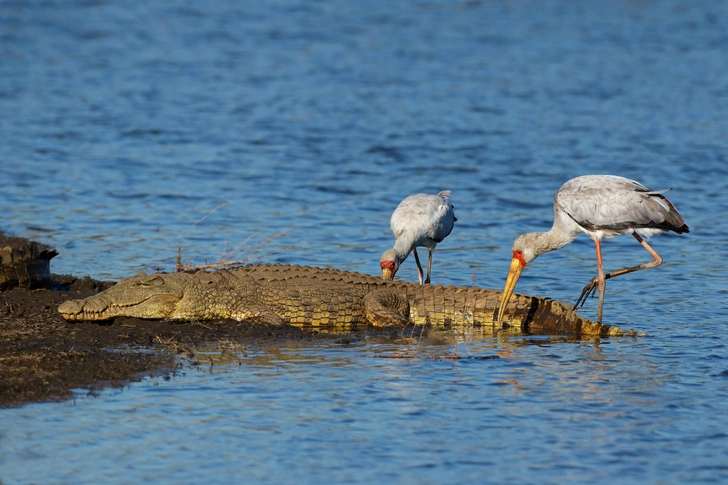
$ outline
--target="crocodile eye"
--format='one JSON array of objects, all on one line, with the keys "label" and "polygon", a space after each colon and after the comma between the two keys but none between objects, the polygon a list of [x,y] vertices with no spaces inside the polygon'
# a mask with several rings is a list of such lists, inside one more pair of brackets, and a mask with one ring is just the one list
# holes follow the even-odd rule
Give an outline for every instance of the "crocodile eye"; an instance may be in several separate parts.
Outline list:
[{"label": "crocodile eye", "polygon": [[164,284],[164,279],[160,277],[155,277],[148,280],[136,282],[130,285],[131,288],[150,287],[159,286]]}]

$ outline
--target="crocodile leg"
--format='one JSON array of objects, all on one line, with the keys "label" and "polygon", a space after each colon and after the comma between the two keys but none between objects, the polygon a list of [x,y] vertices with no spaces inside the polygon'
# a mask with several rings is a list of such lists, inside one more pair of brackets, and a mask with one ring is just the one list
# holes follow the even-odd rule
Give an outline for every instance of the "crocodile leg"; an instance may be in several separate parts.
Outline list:
[{"label": "crocodile leg", "polygon": [[409,314],[409,301],[391,290],[385,289],[372,291],[362,298],[362,308],[366,321],[372,325],[377,326],[405,326],[410,323]]},{"label": "crocodile leg", "polygon": [[230,318],[239,321],[252,321],[258,323],[279,326],[285,324],[284,320],[277,314],[268,308],[256,306],[252,306],[241,310],[237,310],[230,315]]}]

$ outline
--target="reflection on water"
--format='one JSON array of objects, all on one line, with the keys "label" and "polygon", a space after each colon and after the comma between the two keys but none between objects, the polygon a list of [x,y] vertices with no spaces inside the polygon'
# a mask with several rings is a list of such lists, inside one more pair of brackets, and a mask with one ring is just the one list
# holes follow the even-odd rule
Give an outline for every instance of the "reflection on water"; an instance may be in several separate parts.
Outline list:
[{"label": "reflection on water", "polygon": [[[40,469],[52,470],[62,480],[77,477],[101,456],[112,457],[97,478],[119,482],[137,481],[142,476],[154,481],[184,476],[184,481],[272,480],[307,483],[338,481],[343,473],[351,482],[366,483],[383,475],[396,482],[417,482],[417,476],[453,483],[452,470],[458,470],[458,480],[475,481],[483,466],[501,476],[525,476],[547,482],[563,480],[564,469],[578,474],[566,481],[618,480],[625,472],[649,481],[652,475],[707,478],[715,468],[716,451],[707,446],[726,439],[703,425],[714,418],[690,403],[707,397],[709,391],[698,388],[688,398],[659,360],[647,365],[634,346],[649,352],[657,343],[644,339],[636,345],[634,339],[567,343],[549,337],[460,340],[443,336],[394,339],[361,335],[347,342],[288,342],[252,349],[241,349],[233,364],[221,365],[216,353],[198,353],[199,366],[188,366],[172,380],[148,380],[121,391],[108,391],[96,398],[78,397],[74,403],[30,406],[11,411],[16,419],[6,422],[2,442],[4,475],[30,482]],[[664,445],[693,428],[690,451]],[[528,454],[516,459],[520,467],[502,461],[516,449]],[[58,449],[70,448],[76,458],[70,461],[58,457]],[[442,357],[455,354],[464,358],[458,360]]]},{"label": "reflection on water", "polygon": [[[53,244],[60,253],[52,262],[53,272],[116,280],[143,270],[172,269],[181,243],[183,261],[201,264],[217,260],[244,241],[262,261],[328,266],[377,274],[379,254],[391,245],[390,213],[406,195],[451,189],[459,222],[438,249],[432,282],[502,289],[513,239],[520,233],[551,227],[553,195],[565,180],[586,173],[613,173],[634,178],[657,190],[673,186],[670,196],[691,227],[690,235],[661,237],[650,242],[666,261],[658,268],[609,281],[604,317],[609,323],[646,332],[650,337],[577,341],[551,337],[455,332],[386,335],[364,331],[336,338],[239,348],[231,344],[193,350],[182,371],[169,380],[150,380],[91,398],[0,411],[0,480],[4,483],[484,483],[723,483],[728,477],[726,347],[725,246],[728,242],[727,153],[728,67],[724,2],[538,2],[383,2],[149,2],[142,4],[110,1],[4,2],[0,11],[0,201],[2,230]],[[530,263],[517,290],[572,303],[596,271],[593,244],[582,236],[568,247]],[[633,241],[617,238],[603,244],[607,270],[643,263],[643,251]],[[415,263],[407,259],[397,277],[414,282]],[[597,303],[590,300],[581,313],[592,318]]]},{"label": "reflection on water", "polygon": [[[188,362],[196,366],[214,366],[235,364],[279,365],[290,366],[293,373],[297,364],[319,364],[323,356],[328,356],[328,347],[351,349],[356,357],[393,359],[478,360],[510,356],[511,349],[530,345],[547,346],[568,342],[582,342],[582,340],[564,336],[520,336],[514,333],[502,332],[498,334],[478,328],[451,330],[418,327],[399,331],[397,337],[389,331],[371,329],[354,332],[340,332],[341,338],[332,338],[333,332],[325,333],[326,338],[304,339],[300,341],[268,344],[262,348],[227,340],[202,344],[193,349],[188,347],[177,349]],[[478,343],[479,350],[490,341],[492,353],[474,355],[469,350],[469,343]],[[336,359],[327,357],[327,365],[346,367],[355,363],[344,359],[337,363]]]}]

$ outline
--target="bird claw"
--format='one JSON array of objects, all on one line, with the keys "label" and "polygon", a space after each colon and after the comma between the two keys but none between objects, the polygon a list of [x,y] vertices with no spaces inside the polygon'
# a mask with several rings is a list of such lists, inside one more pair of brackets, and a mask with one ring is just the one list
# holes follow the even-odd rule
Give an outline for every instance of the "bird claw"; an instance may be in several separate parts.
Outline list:
[{"label": "bird claw", "polygon": [[579,308],[579,307],[584,305],[587,299],[595,294],[598,288],[599,277],[593,277],[589,282],[583,289],[580,295],[575,304],[575,308]]}]

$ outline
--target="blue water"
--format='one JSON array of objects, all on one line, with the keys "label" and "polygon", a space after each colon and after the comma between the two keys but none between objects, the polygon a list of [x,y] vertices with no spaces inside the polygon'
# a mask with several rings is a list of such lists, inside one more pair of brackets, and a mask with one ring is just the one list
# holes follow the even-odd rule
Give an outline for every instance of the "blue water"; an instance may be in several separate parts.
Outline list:
[{"label": "blue water", "polygon": [[[3,1],[0,12],[0,229],[52,245],[61,253],[52,262],[52,271],[115,280],[142,270],[172,269],[180,245],[183,261],[196,264],[231,259],[310,264],[377,273],[379,255],[393,243],[387,220],[397,203],[408,194],[452,189],[458,223],[434,254],[433,283],[503,288],[512,241],[519,233],[550,228],[553,194],[565,180],[584,173],[613,173],[637,179],[653,189],[674,188],[668,195],[685,217],[691,234],[662,236],[650,242],[666,261],[659,268],[608,281],[605,321],[649,333],[649,338],[572,341],[546,337],[485,337],[470,333],[394,339],[363,333],[341,341],[283,342],[249,349],[231,363],[185,367],[169,380],[152,379],[90,397],[82,390],[74,401],[0,410],[0,483],[19,483],[589,483],[725,483],[728,479],[728,358],[726,349],[728,237],[728,5],[722,2],[421,2],[351,1],[203,2]],[[582,236],[570,246],[537,259],[524,273],[516,291],[573,302],[596,269],[593,244]],[[607,270],[650,260],[632,238],[618,238],[603,245]],[[415,262],[407,260],[397,275],[415,281]],[[589,300],[582,313],[593,318],[597,304]]]}]

